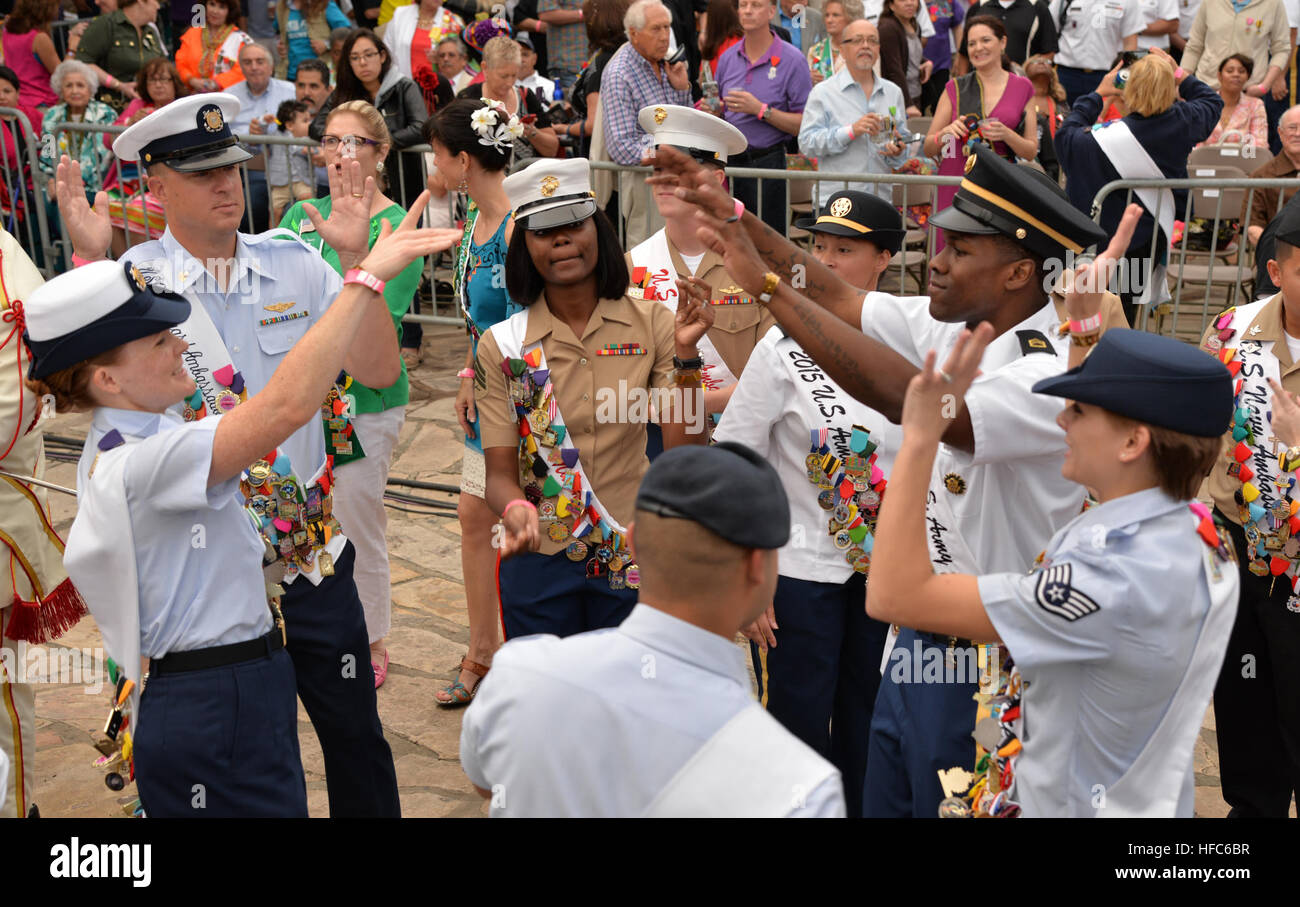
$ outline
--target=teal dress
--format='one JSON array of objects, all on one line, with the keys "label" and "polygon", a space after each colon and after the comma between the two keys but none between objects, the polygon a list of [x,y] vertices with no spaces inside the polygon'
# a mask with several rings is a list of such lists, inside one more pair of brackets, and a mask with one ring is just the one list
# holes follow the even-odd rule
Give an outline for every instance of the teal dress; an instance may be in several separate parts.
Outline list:
[{"label": "teal dress", "polygon": [[[472,341],[476,372],[480,371],[477,361],[477,346],[479,336],[495,324],[504,320],[524,308],[512,302],[505,286],[505,264],[507,248],[505,229],[509,220],[507,216],[492,235],[482,246],[472,241],[472,232],[467,230],[468,248],[464,264],[464,278],[457,282],[463,296],[462,303],[468,311],[468,324]],[[465,437],[466,446],[481,452],[481,436],[477,418],[474,423],[474,438]],[[477,378],[476,387],[480,389],[486,386]]]}]

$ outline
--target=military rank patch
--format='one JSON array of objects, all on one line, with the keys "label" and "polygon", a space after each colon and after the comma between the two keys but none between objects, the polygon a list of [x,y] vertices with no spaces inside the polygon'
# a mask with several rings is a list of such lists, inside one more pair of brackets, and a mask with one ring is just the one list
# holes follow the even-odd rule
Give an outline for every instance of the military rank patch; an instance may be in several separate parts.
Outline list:
[{"label": "military rank patch", "polygon": [[1040,573],[1035,595],[1038,604],[1046,611],[1069,621],[1073,621],[1100,610],[1100,606],[1092,599],[1071,586],[1071,565],[1067,563],[1048,567]]},{"label": "military rank patch", "polygon": [[1022,354],[1043,353],[1056,356],[1057,352],[1042,332],[1035,330],[1020,330],[1015,333],[1021,345]]}]

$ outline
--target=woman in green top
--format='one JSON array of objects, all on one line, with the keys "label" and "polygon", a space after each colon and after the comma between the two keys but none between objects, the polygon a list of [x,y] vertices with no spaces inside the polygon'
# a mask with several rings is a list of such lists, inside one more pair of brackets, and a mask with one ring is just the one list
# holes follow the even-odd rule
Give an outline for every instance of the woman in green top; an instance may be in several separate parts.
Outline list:
[{"label": "woman in green top", "polygon": [[100,99],[120,111],[138,95],[134,83],[138,71],[152,58],[168,56],[155,23],[160,6],[160,0],[123,0],[116,11],[99,16],[88,25],[77,47],[76,59],[89,64],[99,78],[101,89]]},{"label": "woman in green top", "polygon": [[[403,423],[410,388],[404,364],[398,381],[386,389],[371,389],[353,381],[347,390],[356,400],[351,453],[336,450],[327,438],[327,450],[336,451],[334,512],[357,551],[355,577],[367,622],[377,687],[386,679],[388,656],[385,644],[391,621],[390,574],[385,533],[387,520],[383,500],[393,450]],[[329,115],[322,140],[327,166],[341,168],[345,160],[356,158],[363,174],[380,184],[392,142],[381,113],[366,101],[351,101],[336,107]],[[402,318],[407,312],[421,279],[424,260],[418,258],[387,284],[384,295],[401,341]],[[342,274],[338,254],[321,240],[303,209],[304,202],[295,203],[286,213],[280,225],[319,249],[326,262]],[[406,211],[378,190],[371,207],[370,244],[377,240],[384,220],[398,226]],[[331,201],[328,197],[310,202],[324,218],[329,216]],[[449,247],[459,240],[460,230],[447,230]]]}]

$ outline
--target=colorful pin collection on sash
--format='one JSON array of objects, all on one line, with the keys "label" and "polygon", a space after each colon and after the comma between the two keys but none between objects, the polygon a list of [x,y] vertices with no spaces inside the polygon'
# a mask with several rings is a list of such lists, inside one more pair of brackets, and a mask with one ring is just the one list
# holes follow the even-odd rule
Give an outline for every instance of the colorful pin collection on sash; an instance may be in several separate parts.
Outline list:
[{"label": "colorful pin collection on sash", "polygon": [[868,574],[877,516],[886,484],[883,472],[877,464],[878,445],[870,440],[870,432],[861,426],[854,425],[850,434],[849,445],[852,454],[841,459],[832,454],[828,443],[829,429],[810,430],[811,450],[805,461],[809,481],[819,489],[818,503],[821,508],[830,512],[827,530],[836,547],[844,551],[845,560],[859,573]]},{"label": "colorful pin collection on sash", "polygon": [[333,457],[328,457],[325,471],[314,485],[305,487],[294,472],[288,454],[276,449],[252,464],[242,475],[240,489],[246,500],[246,511],[268,547],[268,562],[282,556],[287,563],[286,577],[294,576],[300,571],[310,571],[316,564],[324,577],[334,573],[333,557],[323,549],[341,529],[332,512]]},{"label": "colorful pin collection on sash", "polygon": [[609,526],[594,505],[593,491],[583,488],[582,477],[576,469],[579,451],[574,447],[561,447],[568,430],[560,422],[549,369],[541,368],[541,349],[534,349],[521,358],[506,358],[501,365],[506,376],[509,394],[518,418],[520,438],[519,447],[520,472],[525,498],[537,507],[539,519],[552,542],[569,541],[564,554],[573,562],[585,561],[588,577],[606,576],[612,589],[639,588],[639,570],[632,559],[623,534]]},{"label": "colorful pin collection on sash", "polygon": [[[1251,342],[1243,346],[1228,346],[1237,336],[1234,307],[1225,311],[1214,322],[1214,332],[1202,346],[1225,364],[1234,379],[1234,407],[1231,436],[1235,443],[1227,453],[1227,473],[1242,483],[1234,495],[1246,542],[1245,554],[1250,572],[1257,576],[1287,577],[1292,590],[1286,607],[1293,612],[1300,612],[1300,596],[1296,592],[1298,581],[1297,564],[1300,559],[1300,500],[1291,500],[1297,484],[1295,470],[1300,463],[1288,461],[1284,451],[1277,459],[1277,477],[1259,476],[1250,464],[1258,446],[1252,418],[1258,414],[1245,391],[1245,381],[1241,375],[1243,359],[1256,354],[1260,344]],[[1214,528],[1212,519],[1208,529],[1203,519],[1197,529],[1209,544],[1209,530]],[[1274,451],[1264,465],[1271,469]],[[1270,490],[1266,499],[1263,489]]]}]

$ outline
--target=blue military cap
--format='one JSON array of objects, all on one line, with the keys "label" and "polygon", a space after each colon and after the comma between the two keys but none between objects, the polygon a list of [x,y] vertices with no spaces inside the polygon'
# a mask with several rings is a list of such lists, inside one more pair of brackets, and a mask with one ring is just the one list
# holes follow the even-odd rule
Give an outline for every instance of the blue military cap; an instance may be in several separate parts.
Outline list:
[{"label": "blue military cap", "polygon": [[181,172],[195,172],[238,164],[251,158],[251,154],[239,146],[228,122],[238,114],[241,106],[237,97],[224,93],[202,93],[176,100],[143,118],[123,132],[114,142],[113,151],[120,160],[131,162],[138,161],[146,167],[161,163]]},{"label": "blue military cap", "polygon": [[1233,411],[1233,380],[1223,363],[1194,347],[1174,339],[1132,329],[1107,330],[1083,364],[1056,377],[1041,380],[1032,387],[1035,392],[1093,404],[1111,412],[1144,423],[1195,436],[1218,437],[1227,432]]},{"label": "blue military cap", "polygon": [[802,218],[795,221],[794,226],[805,230],[867,240],[879,248],[896,254],[901,248],[905,234],[902,216],[892,204],[872,194],[859,190],[841,190],[830,196],[825,207],[816,218]]},{"label": "blue military cap", "polygon": [[929,223],[936,227],[961,233],[980,234],[1002,234],[1018,242],[1031,252],[1044,259],[1060,258],[1068,251],[1078,254],[1107,237],[1104,231],[1070,203],[1069,199],[1056,183],[1035,169],[1010,163],[983,144],[976,144],[966,166],[966,173],[950,207],[931,217]]},{"label": "blue military cap", "polygon": [[28,377],[38,379],[62,370],[129,342],[162,331],[186,320],[190,313],[190,302],[178,295],[154,291],[135,266],[109,260],[92,263],[55,277],[32,292],[24,306],[25,327],[23,338],[31,353]]},{"label": "blue military cap", "polygon": [[789,539],[791,518],[789,504],[777,472],[767,461],[747,446],[733,442],[722,442],[711,446],[685,445],[666,451],[655,460],[645,475],[637,494],[636,509],[669,518],[683,519],[698,523],[729,542],[746,548],[775,549],[784,546]]}]

